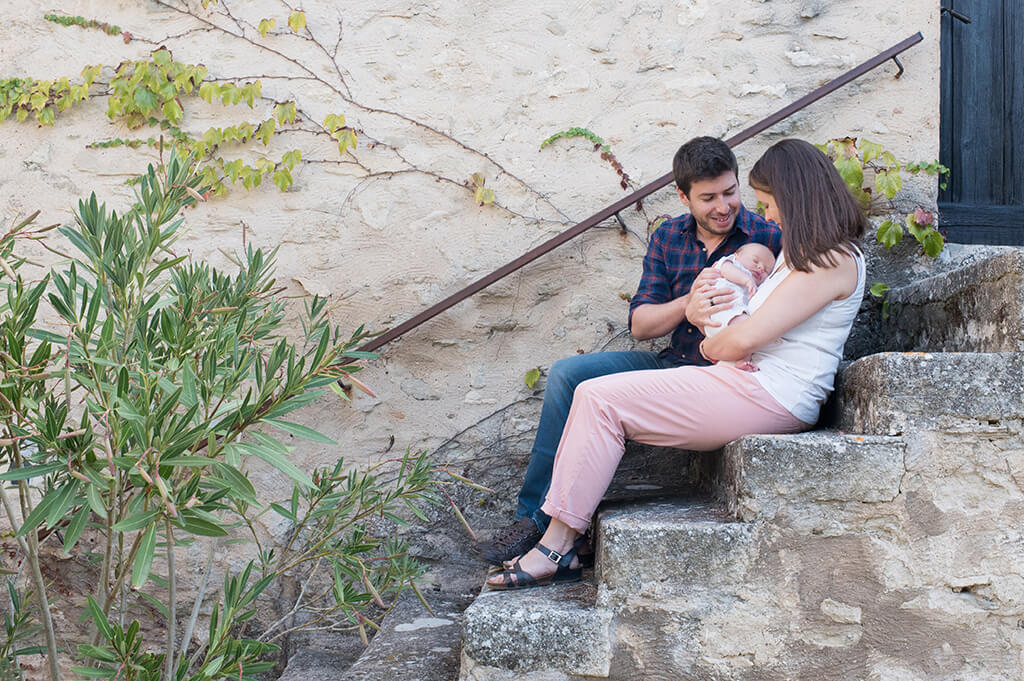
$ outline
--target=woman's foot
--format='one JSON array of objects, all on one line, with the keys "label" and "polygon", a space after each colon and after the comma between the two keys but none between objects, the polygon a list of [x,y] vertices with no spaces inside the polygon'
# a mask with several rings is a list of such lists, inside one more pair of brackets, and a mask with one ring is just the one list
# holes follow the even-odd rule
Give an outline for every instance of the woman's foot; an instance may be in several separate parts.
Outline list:
[{"label": "woman's foot", "polygon": [[535,548],[529,551],[504,569],[494,573],[487,579],[487,585],[493,589],[502,590],[525,588],[561,582],[577,581],[581,578],[582,568],[578,559],[575,546],[570,546],[564,553],[551,549],[539,543]]},{"label": "woman's foot", "polygon": [[[586,569],[593,567],[595,562],[595,554],[592,543],[590,539],[590,530],[580,537],[574,542],[573,546],[576,550],[576,556],[578,560],[574,560],[572,567],[577,567],[577,561],[579,567]],[[515,570],[515,564],[527,554],[523,553],[503,562],[500,566],[493,566],[489,569],[488,574],[492,574],[505,570]]]}]

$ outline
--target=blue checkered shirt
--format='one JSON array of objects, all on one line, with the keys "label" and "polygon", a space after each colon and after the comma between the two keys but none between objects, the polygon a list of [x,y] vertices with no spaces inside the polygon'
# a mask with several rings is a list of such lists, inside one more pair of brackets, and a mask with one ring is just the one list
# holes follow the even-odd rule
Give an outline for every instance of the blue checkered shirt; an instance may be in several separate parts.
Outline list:
[{"label": "blue checkered shirt", "polygon": [[[781,234],[778,226],[749,211],[741,206],[732,231],[709,257],[697,237],[696,222],[689,213],[664,221],[651,236],[648,250],[643,260],[643,274],[636,294],[630,301],[629,320],[631,325],[633,311],[642,304],[664,303],[687,294],[699,272],[749,241],[761,243],[769,247],[777,256],[781,247]],[[661,351],[661,356],[680,363],[708,364],[699,355],[698,346],[703,337],[699,330],[685,320],[672,333],[670,346]]]}]

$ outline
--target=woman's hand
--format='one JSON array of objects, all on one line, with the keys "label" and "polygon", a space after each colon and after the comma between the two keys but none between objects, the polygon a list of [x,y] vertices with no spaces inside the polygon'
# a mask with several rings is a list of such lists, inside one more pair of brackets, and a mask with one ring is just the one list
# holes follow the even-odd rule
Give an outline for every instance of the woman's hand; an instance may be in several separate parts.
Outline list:
[{"label": "woman's hand", "polygon": [[838,264],[834,267],[811,267],[809,272],[795,271],[789,272],[784,279],[749,318],[734,323],[703,343],[704,356],[713,360],[739,360],[749,357],[751,353],[779,339],[787,332],[809,318],[830,302],[850,296],[858,283],[858,265],[855,257],[847,253],[837,253]]},{"label": "woman's hand", "polygon": [[719,272],[713,268],[709,267],[702,270],[695,280],[692,286],[685,314],[688,322],[702,330],[708,326],[720,326],[720,323],[711,321],[711,314],[730,308],[736,294],[727,288],[718,288],[716,282],[721,276]]}]

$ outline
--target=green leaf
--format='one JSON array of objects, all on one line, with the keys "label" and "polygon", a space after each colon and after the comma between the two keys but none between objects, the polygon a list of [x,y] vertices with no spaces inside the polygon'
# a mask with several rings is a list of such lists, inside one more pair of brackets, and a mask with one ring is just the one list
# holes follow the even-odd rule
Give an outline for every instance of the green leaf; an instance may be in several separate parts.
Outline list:
[{"label": "green leaf", "polygon": [[494,190],[489,188],[477,187],[475,191],[475,199],[479,205],[492,204],[495,197]]},{"label": "green leaf", "polygon": [[40,125],[49,126],[53,126],[55,115],[53,107],[48,106],[37,112],[37,120]]},{"label": "green leaf", "polygon": [[142,512],[130,516],[114,524],[112,529],[118,532],[129,532],[141,529],[145,527],[155,527],[154,522],[162,512],[158,509]]},{"label": "green leaf", "polygon": [[56,490],[57,493],[52,504],[49,508],[46,515],[46,524],[50,527],[55,527],[65,515],[68,510],[74,503],[76,499],[76,493],[82,482],[77,479],[73,479]]},{"label": "green leaf", "polygon": [[217,86],[209,81],[205,81],[200,84],[199,93],[200,98],[208,103],[212,103],[212,99],[216,94],[216,90]]},{"label": "green leaf", "polygon": [[215,537],[226,536],[228,533],[224,528],[217,524],[194,516],[186,511],[182,513],[181,519],[184,530],[192,534],[200,536]]},{"label": "green leaf", "polygon": [[96,485],[89,485],[86,490],[86,498],[89,506],[94,513],[101,518],[106,518],[108,512],[103,501],[100,491]]},{"label": "green leaf", "polygon": [[286,152],[283,156],[282,163],[290,170],[298,163],[302,160],[302,151],[297,149]]},{"label": "green leaf", "polygon": [[250,503],[257,503],[257,498],[255,489],[250,481],[241,471],[234,467],[225,463],[218,463],[214,467],[216,474],[216,479],[220,479],[238,497]]},{"label": "green leaf", "polygon": [[276,120],[281,124],[294,122],[296,117],[296,105],[294,101],[290,101],[275,105],[273,113]]},{"label": "green leaf", "polygon": [[268,446],[248,443],[237,443],[229,446],[261,459],[277,469],[299,484],[307,488],[312,488],[314,484],[311,478],[294,464],[281,452]]},{"label": "green leaf", "polygon": [[865,164],[878,157],[882,154],[883,150],[882,145],[862,139],[860,141],[860,148],[863,156],[863,160]]},{"label": "green leaf", "polygon": [[170,51],[166,48],[161,47],[161,48],[153,52],[152,55],[154,63],[160,66],[166,66],[171,63],[172,59]]},{"label": "green leaf", "polygon": [[901,225],[891,220],[885,220],[879,227],[877,231],[876,238],[885,248],[890,249],[901,241],[903,237],[903,231]]},{"label": "green leaf", "polygon": [[91,511],[90,507],[87,505],[81,508],[74,516],[68,526],[65,536],[63,547],[64,552],[67,553],[71,551],[79,539],[85,527]]},{"label": "green leaf", "polygon": [[931,227],[927,225],[922,225],[917,222],[914,213],[906,214],[905,223],[909,231],[919,242],[923,243],[923,240]]},{"label": "green leaf", "polygon": [[350,148],[355,149],[357,146],[357,137],[355,132],[348,128],[339,129],[334,136],[338,141],[339,154],[344,154],[346,150]]},{"label": "green leaf", "polygon": [[888,199],[892,199],[902,188],[902,179],[898,170],[893,170],[889,171],[883,170],[878,170],[875,175],[875,185],[876,189],[884,194]]},{"label": "green leaf", "polygon": [[339,444],[332,439],[313,429],[300,424],[269,418],[265,418],[261,421],[273,425],[290,434],[316,442],[333,445]]},{"label": "green leaf", "polygon": [[164,103],[162,110],[163,115],[173,124],[177,125],[180,122],[183,111],[176,99],[171,99]]},{"label": "green leaf", "polygon": [[262,19],[258,24],[257,29],[263,38],[266,36],[268,32],[274,28],[276,24],[276,19]]},{"label": "green leaf", "polygon": [[132,100],[143,114],[147,114],[158,106],[159,101],[157,95],[145,87],[139,85],[136,89]]},{"label": "green leaf", "polygon": [[877,298],[883,298],[888,291],[890,287],[886,284],[882,282],[874,282],[871,286],[869,290],[870,295]]},{"label": "green leaf", "polygon": [[298,521],[297,515],[293,513],[276,502],[272,502],[269,507],[275,512],[285,518],[294,522]]},{"label": "green leaf", "polygon": [[926,235],[922,243],[925,253],[929,256],[934,258],[940,254],[944,247],[944,238],[939,232],[933,229],[931,232]]},{"label": "green leaf", "polygon": [[298,33],[306,24],[306,19],[303,11],[295,11],[290,14],[288,21],[289,26],[293,32]]},{"label": "green leaf", "polygon": [[132,573],[132,586],[136,589],[140,588],[147,580],[151,569],[156,547],[156,524],[150,526],[143,536],[133,564]]},{"label": "green leaf", "polygon": [[333,135],[337,130],[344,127],[346,119],[344,115],[331,113],[327,115],[324,122],[324,126],[327,131]]},{"label": "green leaf", "polygon": [[282,192],[287,190],[293,183],[292,177],[290,171],[286,168],[281,168],[273,173],[273,180]]},{"label": "green leaf", "polygon": [[861,190],[863,181],[863,168],[859,159],[855,157],[849,157],[839,156],[834,163],[846,185],[855,191]]},{"label": "green leaf", "polygon": [[86,612],[93,621],[99,631],[105,640],[111,640],[113,633],[112,628],[107,618],[98,604],[90,594],[87,598]]},{"label": "green leaf", "polygon": [[25,466],[7,471],[0,475],[0,480],[5,481],[11,481],[24,480],[45,475],[52,472],[65,468],[65,464],[58,462],[53,462],[34,466]]},{"label": "green leaf", "polygon": [[271,138],[274,133],[276,126],[276,120],[272,118],[262,122],[257,129],[255,134],[265,146],[269,144]]},{"label": "green leaf", "polygon": [[539,379],[541,374],[539,368],[533,368],[527,372],[524,376],[524,382],[528,388],[532,390],[534,386]]}]

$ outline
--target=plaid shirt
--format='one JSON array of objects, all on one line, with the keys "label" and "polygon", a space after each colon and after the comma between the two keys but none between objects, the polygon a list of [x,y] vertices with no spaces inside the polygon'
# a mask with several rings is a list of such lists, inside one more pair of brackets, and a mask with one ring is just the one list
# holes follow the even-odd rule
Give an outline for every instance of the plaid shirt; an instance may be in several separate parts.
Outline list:
[{"label": "plaid shirt", "polygon": [[[732,231],[709,258],[697,237],[695,220],[688,214],[665,220],[651,236],[649,246],[643,261],[643,274],[636,294],[630,302],[629,323],[636,308],[649,303],[660,304],[688,294],[695,278],[701,271],[749,241],[765,244],[778,256],[781,246],[781,233],[778,226],[749,211],[741,205]],[[661,351],[661,355],[680,362],[707,364],[699,354],[698,346],[703,337],[699,330],[684,319],[672,334],[670,346]]]}]

